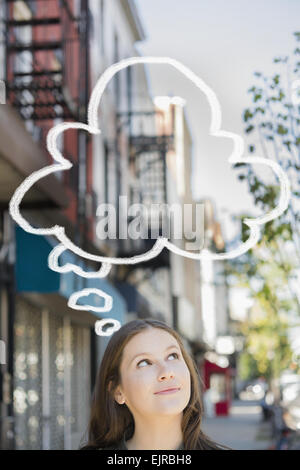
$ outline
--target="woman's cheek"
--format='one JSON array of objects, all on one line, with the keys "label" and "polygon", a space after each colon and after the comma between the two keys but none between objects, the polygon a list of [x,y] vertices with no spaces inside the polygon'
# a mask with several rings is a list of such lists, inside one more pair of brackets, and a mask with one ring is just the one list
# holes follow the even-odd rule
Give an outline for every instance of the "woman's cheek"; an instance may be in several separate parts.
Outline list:
[{"label": "woman's cheek", "polygon": [[131,386],[134,387],[142,387],[149,378],[151,375],[151,371],[147,370],[137,370],[132,374],[131,379]]},{"label": "woman's cheek", "polygon": [[125,387],[127,390],[131,390],[138,386],[139,382],[139,378],[135,371],[134,371],[127,375],[125,386]]}]

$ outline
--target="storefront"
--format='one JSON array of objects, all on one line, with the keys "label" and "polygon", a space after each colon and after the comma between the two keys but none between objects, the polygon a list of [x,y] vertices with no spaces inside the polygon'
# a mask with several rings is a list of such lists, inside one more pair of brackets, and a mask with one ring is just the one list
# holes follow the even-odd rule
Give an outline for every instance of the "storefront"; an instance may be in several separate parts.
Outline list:
[{"label": "storefront", "polygon": [[[16,226],[16,301],[15,306],[13,362],[14,366],[13,389],[14,439],[16,449],[74,449],[78,448],[87,426],[90,407],[90,400],[96,369],[99,363],[99,343],[103,339],[95,334],[94,329],[97,314],[71,309],[67,306],[68,296],[76,289],[98,286],[113,296],[114,310],[105,316],[115,318],[124,324],[126,311],[125,302],[110,283],[101,279],[90,280],[81,278],[76,280],[74,273],[60,274],[49,269],[47,263],[48,254],[53,247],[53,240],[46,237],[31,235]],[[62,262],[70,261],[73,255],[68,252]]]},{"label": "storefront", "polygon": [[[0,375],[0,448],[7,449],[14,447],[14,434],[13,391],[14,369],[13,358],[14,344],[14,318],[16,311],[15,264],[15,250],[14,223],[8,212],[8,204],[17,187],[21,184],[24,178],[47,164],[47,157],[45,152],[38,143],[33,140],[18,112],[8,104],[1,104],[0,109],[0,138],[1,142],[0,157],[0,339],[5,346],[5,361],[1,364]],[[69,199],[64,187],[53,174],[48,177],[40,180],[25,198],[22,204],[22,210],[38,207],[39,209],[54,208],[58,210],[68,205]]]},{"label": "storefront", "polygon": [[220,416],[229,414],[232,398],[232,375],[230,366],[223,367],[204,358],[203,367],[203,374],[205,390],[204,391],[204,403],[206,414],[209,416]]}]

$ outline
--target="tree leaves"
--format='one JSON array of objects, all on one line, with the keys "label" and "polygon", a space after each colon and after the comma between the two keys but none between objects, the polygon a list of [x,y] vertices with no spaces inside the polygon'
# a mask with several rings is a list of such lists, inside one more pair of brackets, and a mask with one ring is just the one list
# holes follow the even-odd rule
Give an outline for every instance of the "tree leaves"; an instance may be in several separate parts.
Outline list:
[{"label": "tree leaves", "polygon": [[244,111],[244,115],[243,118],[246,123],[251,117],[252,119],[253,115],[250,111],[251,110],[247,109]]},{"label": "tree leaves", "polygon": [[245,130],[246,133],[250,133],[254,128],[254,127],[255,126],[252,125],[248,126]]},{"label": "tree leaves", "polygon": [[[265,224],[262,231],[262,239],[251,249],[238,259],[229,261],[232,283],[247,286],[255,303],[249,312],[249,319],[240,326],[247,339],[244,352],[241,357],[242,373],[248,377],[263,373],[270,379],[288,367],[292,360],[292,353],[287,331],[289,327],[289,314],[300,313],[300,306],[298,297],[291,282],[300,264],[300,239],[295,226],[299,228],[300,214],[292,213],[291,204],[282,216]],[[256,139],[255,145],[251,143],[247,146],[250,153],[260,152],[256,142],[260,142],[265,157],[275,159],[285,170],[294,171],[297,175],[300,170],[300,107],[291,103],[289,93],[293,76],[287,86],[285,82],[286,70],[275,74],[269,79],[260,72],[255,72],[254,76],[260,81],[263,77],[264,87],[251,86],[248,91],[252,96],[253,105],[243,111],[243,121],[248,124],[244,132]],[[279,185],[267,184],[251,165],[235,164],[234,168],[238,170],[238,179],[246,183],[256,205],[260,207],[263,213],[268,212],[276,207],[280,193]],[[240,219],[240,238],[244,242],[249,238],[250,229],[242,220],[250,215],[242,214],[236,219]],[[289,56],[274,57],[273,62],[284,68],[288,67]],[[294,199],[300,199],[300,179],[296,184],[293,180],[292,195]],[[300,48],[297,47],[294,52],[296,58],[300,53]],[[296,32],[294,37],[300,42],[300,32]],[[294,155],[297,148],[298,155]],[[300,362],[297,366],[300,371]],[[294,252],[290,253],[293,246]],[[255,105],[259,101],[259,106]]]},{"label": "tree leaves", "polygon": [[282,124],[278,124],[277,129],[277,133],[280,135],[284,135],[288,134],[288,128],[283,126]]}]

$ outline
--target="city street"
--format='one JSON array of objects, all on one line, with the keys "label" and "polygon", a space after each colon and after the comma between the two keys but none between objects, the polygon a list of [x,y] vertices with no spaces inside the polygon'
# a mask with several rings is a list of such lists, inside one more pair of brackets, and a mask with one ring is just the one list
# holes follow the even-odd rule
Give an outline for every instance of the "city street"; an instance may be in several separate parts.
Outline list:
[{"label": "city street", "polygon": [[261,411],[258,402],[252,401],[233,400],[229,416],[211,417],[204,417],[202,427],[203,431],[214,440],[221,444],[224,444],[235,450],[267,450],[271,443],[268,431],[268,424],[262,423],[261,418]]},{"label": "city street", "polygon": [[137,449],[177,449],[179,434],[186,448],[200,450],[208,446],[199,437],[200,427],[193,414],[178,419],[179,410],[152,398],[150,391],[162,392],[163,378],[171,386],[185,387],[185,402],[194,405],[189,409],[199,410],[203,396],[202,431],[214,442],[233,450],[300,450],[300,217],[297,210],[300,200],[300,0],[255,1],[163,0],[0,0],[0,450],[34,450],[123,449],[127,424],[135,425],[130,447]]}]

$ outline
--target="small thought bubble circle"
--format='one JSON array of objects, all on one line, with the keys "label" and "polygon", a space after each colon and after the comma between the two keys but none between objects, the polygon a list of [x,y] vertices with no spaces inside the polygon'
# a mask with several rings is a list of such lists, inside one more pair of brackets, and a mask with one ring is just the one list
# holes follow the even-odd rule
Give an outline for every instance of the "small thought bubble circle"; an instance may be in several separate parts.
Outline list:
[{"label": "small thought bubble circle", "polygon": [[[95,322],[95,333],[100,336],[109,336],[113,334],[114,332],[119,330],[121,326],[120,322],[118,320],[110,318],[105,319],[99,320]],[[103,332],[103,327],[108,324],[113,324],[113,326],[109,327],[104,331]]]}]

